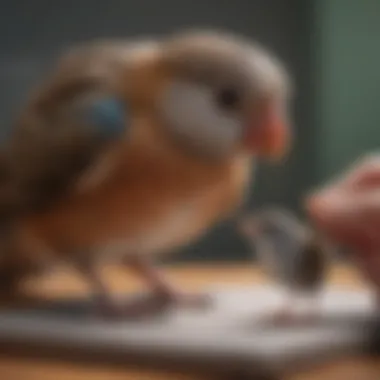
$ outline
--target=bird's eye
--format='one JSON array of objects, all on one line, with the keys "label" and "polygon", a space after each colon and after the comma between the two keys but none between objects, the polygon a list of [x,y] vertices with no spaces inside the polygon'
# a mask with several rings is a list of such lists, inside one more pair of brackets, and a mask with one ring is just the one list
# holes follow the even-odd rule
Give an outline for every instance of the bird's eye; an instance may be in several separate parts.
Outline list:
[{"label": "bird's eye", "polygon": [[228,87],[221,89],[217,92],[216,97],[216,101],[219,107],[225,110],[231,110],[236,109],[239,105],[241,98],[240,94],[238,90],[232,87]]},{"label": "bird's eye", "polygon": [[228,90],[226,93],[221,94],[221,105],[215,99],[216,94],[214,88],[187,82],[172,82],[161,95],[159,106],[166,124],[171,131],[176,135],[181,137],[187,143],[200,148],[208,153],[216,155],[231,151],[239,139],[241,124],[240,117],[233,112],[227,112],[227,106],[230,107],[236,103],[234,94]]}]

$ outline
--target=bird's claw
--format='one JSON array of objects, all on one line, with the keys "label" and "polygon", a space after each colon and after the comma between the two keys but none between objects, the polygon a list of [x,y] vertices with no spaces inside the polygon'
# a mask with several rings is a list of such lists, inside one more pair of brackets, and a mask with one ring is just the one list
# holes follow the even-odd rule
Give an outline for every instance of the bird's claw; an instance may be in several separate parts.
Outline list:
[{"label": "bird's claw", "polygon": [[154,317],[166,311],[168,305],[167,301],[152,294],[146,294],[132,299],[125,302],[115,300],[98,305],[98,315],[105,319],[116,320],[139,320]]},{"label": "bird's claw", "polygon": [[155,317],[163,314],[175,308],[186,308],[204,310],[212,305],[212,298],[206,294],[188,293],[175,293],[165,295],[161,294],[152,293],[143,295],[123,303],[115,301],[116,300],[100,303],[98,310],[101,316],[108,319],[117,320],[138,320]]}]

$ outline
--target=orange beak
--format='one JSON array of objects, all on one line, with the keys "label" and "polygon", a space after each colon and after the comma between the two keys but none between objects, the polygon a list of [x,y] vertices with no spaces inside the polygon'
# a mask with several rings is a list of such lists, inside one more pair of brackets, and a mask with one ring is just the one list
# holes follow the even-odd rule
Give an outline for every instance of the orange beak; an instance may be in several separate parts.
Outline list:
[{"label": "orange beak", "polygon": [[289,128],[284,118],[272,103],[267,102],[259,112],[255,112],[254,117],[249,121],[244,138],[244,144],[249,151],[260,156],[275,158],[280,158],[285,155],[290,145],[290,135]]}]

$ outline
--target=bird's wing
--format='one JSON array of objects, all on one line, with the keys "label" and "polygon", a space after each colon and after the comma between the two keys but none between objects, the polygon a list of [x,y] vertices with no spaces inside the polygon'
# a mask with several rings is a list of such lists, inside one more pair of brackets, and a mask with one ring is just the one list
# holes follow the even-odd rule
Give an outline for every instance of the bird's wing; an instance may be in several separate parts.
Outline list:
[{"label": "bird's wing", "polygon": [[0,213],[6,209],[11,213],[17,209],[21,212],[43,208],[67,192],[97,161],[112,145],[125,135],[128,123],[126,104],[120,97],[116,87],[126,63],[126,51],[122,44],[109,44],[105,42],[99,42],[73,51],[65,55],[47,80],[28,102],[15,126],[0,168],[4,175],[0,180]]}]

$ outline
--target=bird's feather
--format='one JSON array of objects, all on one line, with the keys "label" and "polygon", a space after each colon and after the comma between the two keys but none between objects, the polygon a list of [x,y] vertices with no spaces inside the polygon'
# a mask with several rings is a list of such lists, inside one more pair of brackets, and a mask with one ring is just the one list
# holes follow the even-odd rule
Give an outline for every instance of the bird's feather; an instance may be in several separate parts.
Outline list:
[{"label": "bird's feather", "polygon": [[[98,58],[97,70],[91,71],[91,65],[87,61],[87,70],[83,67],[80,71],[80,64],[83,60],[82,51],[77,54],[70,53],[70,59],[64,56],[53,73],[30,100],[21,116],[16,123],[4,156],[4,167],[9,176],[3,182],[0,191],[0,209],[7,204],[14,204],[14,210],[31,211],[41,210],[56,200],[72,186],[93,167],[110,146],[124,136],[128,128],[129,120],[126,102],[122,102],[114,86],[114,74],[106,70],[111,61],[121,60],[125,57],[108,56],[108,60]],[[66,72],[75,72],[69,76]]]}]

